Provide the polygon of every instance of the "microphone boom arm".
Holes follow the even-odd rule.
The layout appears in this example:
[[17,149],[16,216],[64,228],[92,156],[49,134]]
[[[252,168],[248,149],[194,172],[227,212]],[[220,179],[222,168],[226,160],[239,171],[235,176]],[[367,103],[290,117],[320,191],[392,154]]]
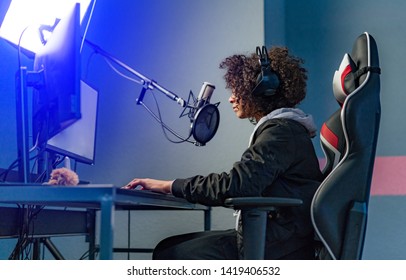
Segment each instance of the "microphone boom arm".
[[[186,101],[157,83],[157,82],[141,74],[102,49],[100,47],[85,39],[85,42],[93,48],[95,52],[100,54],[108,60],[120,66],[132,74],[138,77],[141,81],[139,82],[142,86],[140,94],[136,101],[137,105],[141,105],[161,124],[162,128],[167,130],[183,141],[193,143],[197,146],[204,146],[206,142],[210,141],[216,132],[219,124],[219,118],[218,103],[213,105],[208,102],[215,87],[209,83],[205,82],[197,99],[195,99],[193,93],[190,91],[188,101]],[[161,117],[156,115],[144,104],[143,100],[147,90],[157,89],[171,99],[183,107],[185,107],[180,117],[187,115],[191,122],[191,126],[189,136],[185,139],[180,136],[162,122]],[[195,140],[195,142],[188,140],[192,135]],[[193,104],[191,106],[189,103],[191,96],[193,100]],[[184,113],[186,109],[190,109],[188,113]]]
[[165,88],[157,83],[156,81],[152,80],[133,69],[113,56],[102,49],[98,46],[86,39],[85,38],[85,42],[91,46],[96,52],[100,54],[104,57],[117,64],[140,79],[143,86],[143,88],[137,100],[137,105],[140,105],[142,103],[146,90],[151,90],[156,89],[163,93],[169,98],[175,101],[182,107],[191,107],[185,100],[179,97],[174,93]]

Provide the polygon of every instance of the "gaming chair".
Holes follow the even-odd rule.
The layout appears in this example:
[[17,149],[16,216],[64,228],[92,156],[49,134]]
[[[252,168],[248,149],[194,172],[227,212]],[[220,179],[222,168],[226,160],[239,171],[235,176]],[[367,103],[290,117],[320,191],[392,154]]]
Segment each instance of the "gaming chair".
[[317,236],[321,241],[328,254],[324,257],[335,259],[361,259],[366,229],[368,205],[378,134],[380,118],[380,73],[378,53],[376,43],[373,37],[366,32],[358,37],[354,44],[351,55],[345,54],[339,69],[335,74],[333,84],[334,95],[341,107],[323,126],[321,132],[321,139],[322,147],[326,154],[327,164],[323,171],[327,176],[318,189],[313,199],[311,210],[311,217]]
[[[311,217],[315,232],[315,244],[322,244],[315,247],[315,258],[324,259],[361,259],[366,229],[369,197],[377,142],[380,118],[380,72],[377,46],[373,37],[365,32],[356,39],[351,54],[345,54],[339,68],[334,75],[333,84],[334,95],[339,105],[339,109],[322,125],[320,138],[321,145],[326,157],[326,163],[322,171],[325,177],[314,196],[311,207]],[[268,211],[276,211],[282,207],[294,207],[301,204],[301,200],[296,199],[269,197],[242,197],[238,198],[230,198],[225,201],[226,206],[241,210],[245,259],[263,259],[265,251],[265,236],[266,220]]]

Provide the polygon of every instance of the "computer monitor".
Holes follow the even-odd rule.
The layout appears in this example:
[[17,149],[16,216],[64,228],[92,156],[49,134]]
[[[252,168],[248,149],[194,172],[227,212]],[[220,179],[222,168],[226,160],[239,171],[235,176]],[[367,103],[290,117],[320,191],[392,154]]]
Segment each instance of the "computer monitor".
[[98,91],[83,81],[81,81],[81,112],[82,116],[80,120],[77,121],[47,141],[46,148],[57,153],[68,157],[80,162],[87,164],[94,164],[95,156],[96,130],[97,123]]
[[68,12],[67,16],[63,17],[56,26],[50,38],[47,42],[35,56],[34,63],[34,72],[42,73],[43,79],[43,84],[33,90],[33,96],[32,125],[34,144],[44,145],[50,139],[77,121],[81,118],[80,73],[80,4],[76,3],[72,7]]

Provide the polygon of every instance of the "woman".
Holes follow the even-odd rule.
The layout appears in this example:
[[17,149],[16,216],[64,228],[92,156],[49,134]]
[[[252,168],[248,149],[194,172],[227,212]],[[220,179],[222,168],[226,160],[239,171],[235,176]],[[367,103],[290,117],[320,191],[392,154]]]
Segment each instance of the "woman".
[[[252,94],[257,84],[257,78],[261,70],[257,55],[235,55],[228,57],[220,63],[220,68],[227,70],[224,76],[227,86],[232,92],[229,101],[237,117],[241,119],[249,119],[256,125],[250,139],[249,147],[244,152],[240,161],[236,162],[228,173],[212,174],[168,181],[149,179],[134,179],[125,187],[130,189],[140,185],[146,189],[164,193],[171,193],[175,196],[184,198],[191,202],[214,206],[222,206],[226,198],[246,196],[270,196],[300,198],[304,202],[302,206],[283,210],[277,215],[268,217],[265,259],[310,259],[314,257],[313,240],[313,229],[310,218],[310,206],[313,195],[320,182],[322,177],[311,139],[315,135],[316,129],[311,116],[294,107],[303,100],[306,94],[306,71],[302,66],[303,61],[289,54],[288,48],[274,47],[268,52],[271,68],[278,77],[279,85],[273,95]],[[160,242],[154,250],[153,259],[238,259],[241,254],[240,230],[232,229],[223,231],[200,232],[170,237]]]

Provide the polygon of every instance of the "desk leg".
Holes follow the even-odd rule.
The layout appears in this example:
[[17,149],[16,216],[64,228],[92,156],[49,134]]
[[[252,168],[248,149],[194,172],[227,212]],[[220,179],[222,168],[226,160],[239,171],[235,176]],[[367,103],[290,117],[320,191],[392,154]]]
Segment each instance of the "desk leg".
[[87,225],[88,233],[87,240],[89,243],[89,260],[95,260],[96,246],[96,210],[92,209],[87,209],[87,221],[88,219]]
[[204,230],[207,231],[211,230],[211,208],[210,208],[206,210],[204,210]]
[[103,260],[112,259],[113,255],[113,232],[114,224],[113,215],[115,207],[111,198],[102,199],[101,206],[101,214],[100,237],[100,259]]

